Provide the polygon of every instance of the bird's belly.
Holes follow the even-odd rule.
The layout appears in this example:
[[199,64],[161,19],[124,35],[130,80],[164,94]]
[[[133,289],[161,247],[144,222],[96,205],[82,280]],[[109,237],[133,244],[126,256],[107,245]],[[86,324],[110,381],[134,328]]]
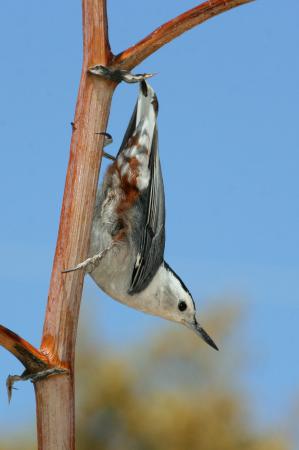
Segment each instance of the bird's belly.
[[134,263],[133,258],[129,251],[128,246],[122,243],[108,253],[103,259],[101,263],[90,275],[99,287],[110,296],[119,301],[124,302],[128,295],[127,293],[129,289],[131,280],[133,267]]
[[128,247],[123,245],[115,254],[111,253],[104,258],[103,261],[90,275],[97,285],[109,296],[121,303],[143,312],[151,314],[158,315],[157,312],[152,310],[150,299],[153,299],[153,294],[151,291],[152,282],[142,293],[131,295],[127,293],[130,287],[133,267],[136,259],[128,251]]

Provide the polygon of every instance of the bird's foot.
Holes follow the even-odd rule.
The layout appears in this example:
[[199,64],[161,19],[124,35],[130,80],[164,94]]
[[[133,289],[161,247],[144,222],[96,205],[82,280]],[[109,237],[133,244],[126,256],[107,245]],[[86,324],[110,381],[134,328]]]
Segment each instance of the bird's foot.
[[112,244],[107,248],[95,255],[78,264],[78,265],[72,268],[62,271],[62,273],[67,273],[83,269],[85,272],[90,273],[99,265],[101,260],[112,247],[114,244],[112,241]]
[[142,81],[155,75],[154,73],[133,74],[129,71],[121,69],[117,69],[101,65],[96,65],[89,68],[88,71],[92,74],[97,75],[116,82],[120,82],[123,81],[127,83],[137,83]]
[[20,381],[25,381],[29,380],[33,383],[35,383],[50,376],[63,374],[68,372],[68,370],[63,368],[57,367],[51,367],[37,372],[31,373],[27,370],[21,375],[10,375],[7,377],[6,384],[9,402],[10,402],[12,395],[12,390],[16,388],[14,388],[14,383]]
[[108,153],[103,151],[103,157],[104,157],[113,161],[117,160],[115,159],[117,158],[112,155]]

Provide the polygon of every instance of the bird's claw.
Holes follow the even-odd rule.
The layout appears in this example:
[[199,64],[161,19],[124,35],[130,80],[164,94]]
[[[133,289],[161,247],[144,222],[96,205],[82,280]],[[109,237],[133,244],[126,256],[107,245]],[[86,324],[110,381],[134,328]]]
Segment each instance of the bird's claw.
[[91,262],[91,259],[93,258],[89,258],[81,263],[80,263],[76,266],[72,268],[64,270],[62,273],[68,273],[83,269],[85,272],[89,273],[93,271],[94,269],[94,263]]
[[104,136],[104,143],[103,145],[104,147],[109,145],[113,142],[113,138],[112,138],[111,134],[110,134],[106,132],[97,132],[94,134]]
[[89,68],[88,71],[92,74],[97,75],[116,82],[119,82],[123,81],[127,83],[138,83],[155,75],[154,73],[133,74],[129,71],[122,69],[114,69],[114,68],[101,65],[96,65]]
[[63,374],[68,372],[68,370],[60,367],[51,367],[37,372],[31,373],[30,374],[27,370],[21,375],[10,375],[7,377],[6,384],[9,402],[10,402],[12,395],[12,390],[17,388],[14,387],[14,383],[20,381],[25,381],[29,380],[33,383],[35,383],[50,376],[56,375]]
[[113,161],[117,160],[115,159],[117,158],[112,155],[108,153],[103,151],[103,156],[106,157],[106,158],[111,160]]
[[113,244],[113,242],[109,247],[104,250],[80,263],[76,266],[72,268],[62,271],[62,273],[67,273],[72,272],[83,269],[85,272],[90,273],[98,266],[101,260],[105,255],[111,248],[112,248]]
[[[109,145],[113,142],[113,138],[112,137],[109,133],[105,132],[97,132],[94,134],[104,136],[104,140],[103,147],[105,147]],[[114,156],[104,151],[103,151],[102,155],[108,159],[115,161],[116,159]]]

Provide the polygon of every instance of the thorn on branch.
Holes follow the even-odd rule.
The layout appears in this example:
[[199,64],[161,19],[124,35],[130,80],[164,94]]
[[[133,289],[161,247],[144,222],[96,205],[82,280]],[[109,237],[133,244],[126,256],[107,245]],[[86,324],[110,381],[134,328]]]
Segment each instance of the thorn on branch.
[[129,83],[138,83],[155,75],[154,73],[134,74],[127,70],[119,69],[115,69],[111,67],[107,67],[102,65],[96,65],[89,68],[88,71],[92,74],[103,77],[110,80],[114,81],[118,83],[122,81]]

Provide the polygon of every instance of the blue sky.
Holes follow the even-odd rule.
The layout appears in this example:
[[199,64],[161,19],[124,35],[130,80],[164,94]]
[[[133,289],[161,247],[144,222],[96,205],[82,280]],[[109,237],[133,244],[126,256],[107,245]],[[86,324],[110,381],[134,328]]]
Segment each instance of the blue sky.
[[[199,303],[203,322],[210,305],[229,296],[242,299],[246,312],[243,326],[247,345],[258,358],[244,376],[244,382],[255,406],[256,416],[264,426],[280,424],[299,396],[298,328],[299,296],[299,244],[298,167],[299,59],[298,1],[256,1],[222,15],[191,31],[159,51],[140,66],[137,71],[159,72],[152,82],[160,101],[159,124],[160,152],[166,189],[167,215],[167,235],[166,258],[185,281]],[[0,74],[0,125],[1,147],[0,190],[2,211],[0,225],[0,278],[1,322],[35,344],[39,344],[58,225],[74,110],[81,67],[81,4],[70,0],[46,2],[6,2],[1,5],[0,28],[0,56],[2,67]],[[153,1],[142,5],[136,0],[121,2],[110,0],[108,6],[112,49],[117,53],[144,36],[165,21],[197,3],[186,0]],[[82,311],[92,311],[108,341],[116,345],[129,345],[137,335],[145,336],[166,325],[161,321],[130,310],[108,299],[87,280]],[[5,429],[13,428],[17,417],[24,425],[34,414],[33,390],[30,384],[23,384],[8,408],[4,386],[7,373],[19,373],[22,367],[0,348],[0,422]],[[116,150],[126,126],[136,97],[137,86],[121,85],[115,94],[108,128],[115,141],[111,151]],[[209,330],[216,340],[218,330]]]

